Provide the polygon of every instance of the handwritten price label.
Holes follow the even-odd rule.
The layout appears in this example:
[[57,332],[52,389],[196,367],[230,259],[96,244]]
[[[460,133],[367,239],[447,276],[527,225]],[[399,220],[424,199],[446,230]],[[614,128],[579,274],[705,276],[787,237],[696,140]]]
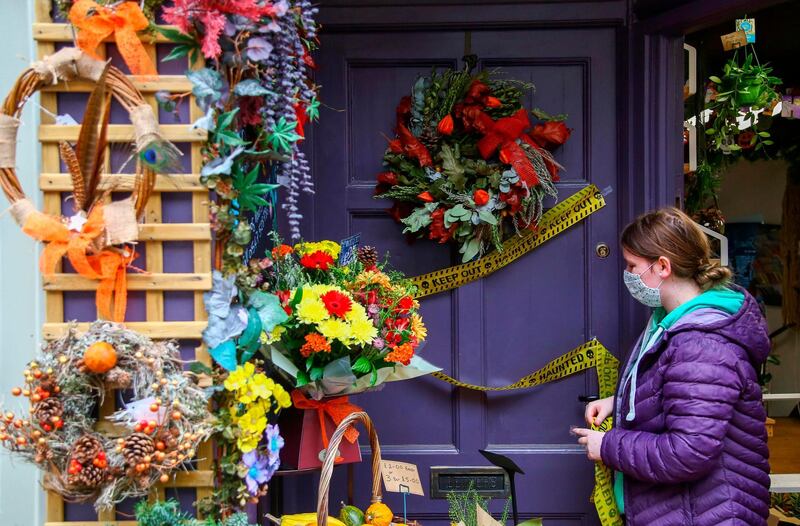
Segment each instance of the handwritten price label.
[[407,492],[415,495],[424,496],[424,492],[416,465],[402,462],[386,460],[382,460],[381,464],[383,481],[386,491],[402,493]]

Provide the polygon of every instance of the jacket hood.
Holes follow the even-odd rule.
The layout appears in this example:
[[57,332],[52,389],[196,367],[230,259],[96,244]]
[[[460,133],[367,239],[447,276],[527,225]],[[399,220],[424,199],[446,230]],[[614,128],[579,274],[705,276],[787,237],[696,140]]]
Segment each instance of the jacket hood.
[[744,294],[744,301],[740,309],[735,314],[727,314],[715,309],[701,309],[688,313],[666,331],[671,335],[685,331],[694,330],[718,334],[737,344],[746,350],[751,362],[755,366],[762,364],[766,359],[771,349],[767,325],[757,301],[744,289],[735,285],[731,288]]

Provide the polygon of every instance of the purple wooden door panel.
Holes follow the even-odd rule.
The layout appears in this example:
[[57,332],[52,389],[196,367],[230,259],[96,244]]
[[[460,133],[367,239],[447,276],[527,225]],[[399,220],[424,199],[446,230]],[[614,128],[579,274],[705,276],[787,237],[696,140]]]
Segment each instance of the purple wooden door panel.
[[[468,382],[500,386],[512,382],[595,335],[616,352],[619,336],[617,323],[619,263],[617,253],[605,260],[594,256],[594,245],[604,240],[615,250],[618,226],[614,193],[610,194],[606,208],[510,266],[481,281],[423,300],[422,310],[431,334],[422,354],[450,374]],[[593,508],[588,499],[593,483],[593,468],[567,431],[571,424],[581,424],[583,408],[576,397],[597,391],[593,372],[531,390],[488,394],[457,390],[431,377],[388,385],[383,391],[354,398],[375,420],[385,457],[417,463],[426,487],[431,465],[487,465],[477,450],[487,448],[510,455],[527,472],[518,481],[520,515],[524,517],[545,516],[548,524],[596,524]],[[363,241],[391,254],[393,265],[412,276],[458,263],[458,255],[451,248],[424,241],[408,246],[395,223],[383,211],[389,204],[372,199],[375,174],[381,170],[381,157],[394,123],[395,105],[409,90],[416,76],[436,66],[461,68],[465,34],[456,30],[395,33],[334,33],[325,36],[319,58],[318,82],[324,86],[326,108],[313,136],[313,160],[317,190],[313,205],[313,237],[339,239],[361,231]],[[473,31],[472,51],[480,56],[482,69],[500,69],[512,77],[533,82],[538,90],[526,102],[527,108],[539,107],[552,113],[568,113],[574,136],[556,156],[567,168],[558,189],[564,198],[591,182],[602,188],[616,185],[618,157],[616,107],[616,32],[611,28]],[[311,509],[316,487],[306,478],[286,480],[286,510],[290,512]],[[447,501],[410,498],[412,516],[426,523],[447,524]],[[367,505],[369,469],[368,462],[356,467],[356,504]],[[387,500],[394,510],[403,509],[398,495],[388,495]],[[334,492],[330,502],[338,503],[343,494]]]

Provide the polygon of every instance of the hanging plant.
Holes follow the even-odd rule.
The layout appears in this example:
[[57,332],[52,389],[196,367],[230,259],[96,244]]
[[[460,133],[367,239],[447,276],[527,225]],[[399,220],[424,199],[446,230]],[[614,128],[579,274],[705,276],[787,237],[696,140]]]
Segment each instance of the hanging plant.
[[[211,208],[211,224],[217,239],[216,267],[227,273],[240,272],[244,260],[253,257],[247,250],[254,238],[249,218],[265,211],[274,223],[277,204],[277,188],[283,186],[286,192],[282,206],[286,211],[291,238],[299,239],[301,214],[298,207],[300,192],[314,193],[310,166],[300,148],[305,136],[305,126],[319,116],[318,89],[310,78],[310,70],[315,66],[310,54],[317,46],[316,8],[307,0],[282,0],[272,3],[255,0],[175,0],[163,9],[165,21],[178,27],[158,29],[177,46],[165,60],[189,57],[194,63],[203,55],[207,66],[187,73],[198,105],[205,113],[192,127],[208,130],[209,141],[204,148],[204,166],[201,171],[201,182],[216,192]],[[164,109],[175,111],[175,97],[163,92],[155,95]]]
[[708,78],[714,83],[711,100],[707,107],[713,114],[711,125],[705,130],[710,140],[709,148],[728,153],[751,149],[758,150],[773,144],[763,119],[759,120],[757,115],[763,112],[769,114],[780,99],[780,95],[775,88],[782,83],[781,79],[771,75],[773,69],[759,63],[755,54],[746,49],[744,61],[740,64],[736,53],[725,65],[722,76],[712,76]]

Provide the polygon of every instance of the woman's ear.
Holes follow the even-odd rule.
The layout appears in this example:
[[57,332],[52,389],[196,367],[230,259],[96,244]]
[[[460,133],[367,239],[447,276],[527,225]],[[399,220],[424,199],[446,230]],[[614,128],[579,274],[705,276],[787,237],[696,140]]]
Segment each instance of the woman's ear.
[[654,268],[661,279],[667,279],[671,274],[671,263],[669,259],[664,256],[660,256],[655,265],[654,264]]

